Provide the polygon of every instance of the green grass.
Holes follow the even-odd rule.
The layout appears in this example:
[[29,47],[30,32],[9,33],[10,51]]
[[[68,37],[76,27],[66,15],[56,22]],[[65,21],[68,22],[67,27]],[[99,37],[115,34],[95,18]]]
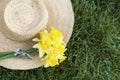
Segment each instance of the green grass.
[[46,68],[46,69],[42,67],[37,69],[26,71],[15,71],[6,69],[2,67],[0,67],[0,80],[120,80],[120,0],[72,0],[73,5],[75,14],[75,22],[73,34],[70,41],[67,46],[68,50],[67,49],[66,55],[68,56],[67,60],[58,66],[54,68]]

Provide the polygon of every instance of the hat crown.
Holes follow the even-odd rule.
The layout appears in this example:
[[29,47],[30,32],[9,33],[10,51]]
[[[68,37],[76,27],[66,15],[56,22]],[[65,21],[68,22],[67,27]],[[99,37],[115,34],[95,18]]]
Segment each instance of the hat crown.
[[2,29],[3,29],[3,33],[9,38],[13,40],[20,41],[24,41],[30,39],[36,35],[40,30],[45,28],[48,20],[48,13],[46,8],[43,2],[41,1],[43,0],[11,0],[6,3],[5,9],[3,14],[5,15],[3,16],[5,25]]

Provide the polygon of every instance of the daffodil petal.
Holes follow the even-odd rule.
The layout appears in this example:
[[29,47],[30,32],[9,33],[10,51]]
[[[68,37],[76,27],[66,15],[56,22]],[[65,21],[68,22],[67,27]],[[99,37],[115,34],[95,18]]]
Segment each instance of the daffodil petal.
[[40,44],[38,43],[34,45],[33,48],[39,48],[40,46]]
[[42,50],[39,50],[39,57],[42,58],[45,54]]
[[59,63],[60,61],[60,63],[64,61],[64,59],[65,61],[67,57],[66,56],[62,56],[60,59]]
[[35,39],[32,39],[32,41],[39,42],[41,40],[37,38],[33,38]]

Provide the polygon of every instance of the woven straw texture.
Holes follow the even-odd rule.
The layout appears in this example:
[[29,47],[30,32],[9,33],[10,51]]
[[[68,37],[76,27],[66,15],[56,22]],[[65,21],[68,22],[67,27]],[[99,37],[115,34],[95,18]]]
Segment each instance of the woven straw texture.
[[[30,0],[1,0],[0,3],[0,43],[1,46],[0,49],[1,52],[12,51],[18,48],[23,49],[28,49],[32,47],[34,43],[32,42],[32,38],[41,30],[48,29],[49,31],[50,26],[54,26],[63,33],[64,37],[64,41],[67,43],[69,40],[71,36],[73,28],[74,21],[74,17],[72,7],[70,0]],[[33,60],[29,60],[24,58],[12,58],[0,61],[0,65],[10,69],[21,70],[26,70],[36,68],[41,66],[40,61],[40,60],[38,57],[38,55],[31,55],[33,56]]]

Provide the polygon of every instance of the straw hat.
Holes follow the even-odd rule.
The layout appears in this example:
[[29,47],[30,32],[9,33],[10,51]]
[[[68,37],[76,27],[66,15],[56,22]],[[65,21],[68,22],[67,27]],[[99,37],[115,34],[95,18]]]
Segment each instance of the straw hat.
[[[32,47],[34,43],[32,42],[32,38],[35,37],[40,30],[49,29],[50,26],[54,26],[59,30],[63,32],[64,37],[64,41],[67,43],[69,40],[72,33],[73,28],[74,18],[71,2],[70,0],[0,0],[0,46],[0,52],[12,51],[18,49],[16,48],[24,49],[28,49]],[[0,61],[0,65],[6,68],[13,69],[24,70],[36,68],[41,66],[41,64],[37,54],[35,55],[31,55],[33,56],[33,60],[24,59],[22,58],[12,58]]]

